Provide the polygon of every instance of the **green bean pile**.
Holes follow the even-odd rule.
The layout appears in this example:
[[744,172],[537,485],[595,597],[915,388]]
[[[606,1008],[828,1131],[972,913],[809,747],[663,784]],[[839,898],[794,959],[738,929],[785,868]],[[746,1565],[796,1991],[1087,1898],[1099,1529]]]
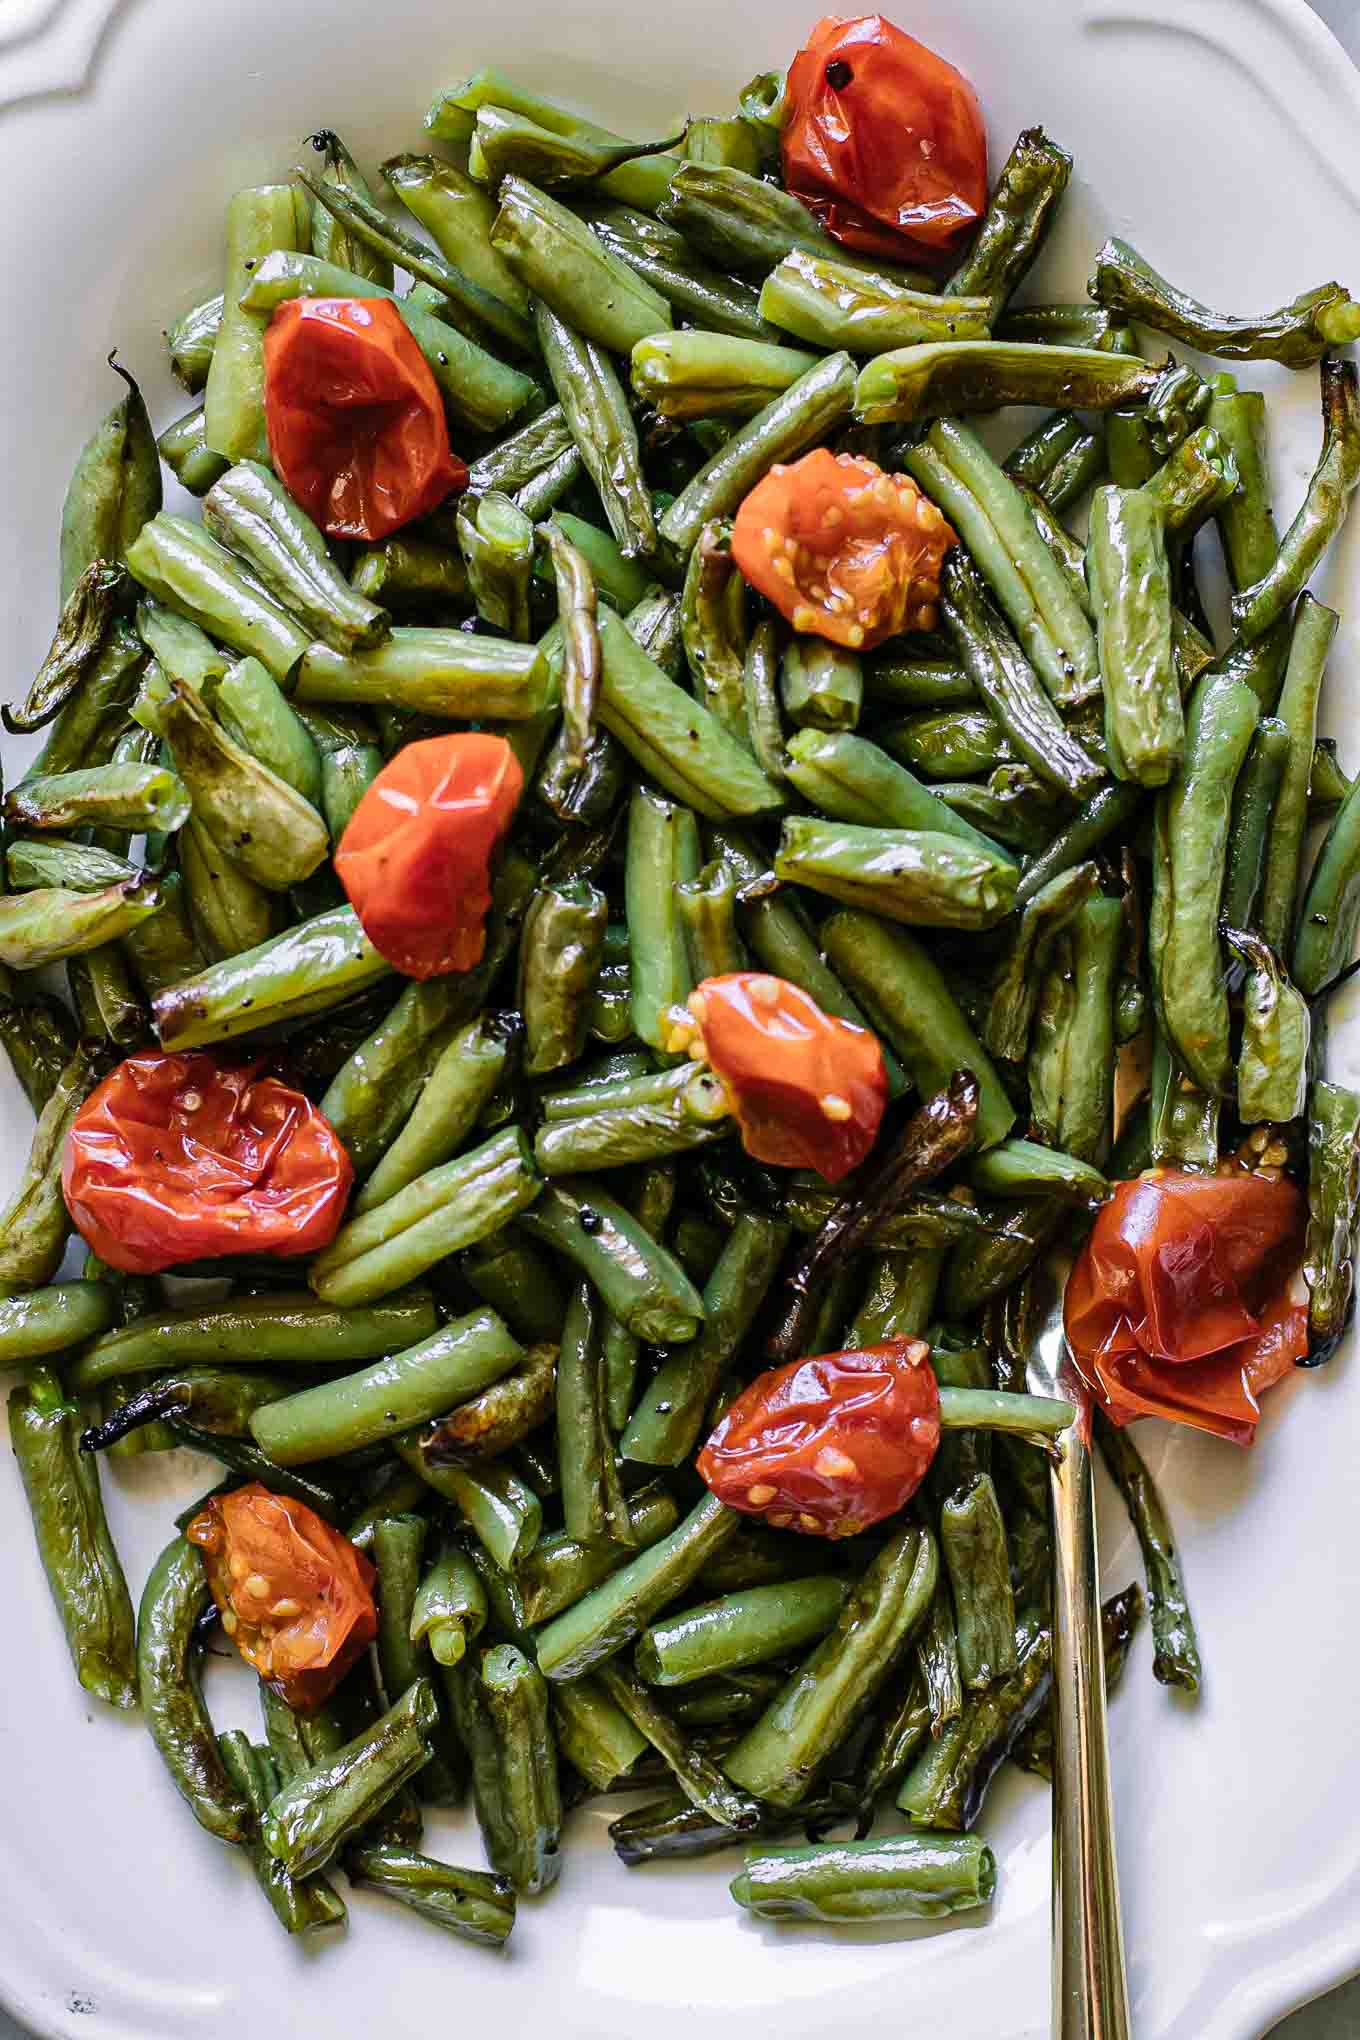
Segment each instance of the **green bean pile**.
[[[1012,303],[1059,209],[1072,164],[1038,128],[1018,138],[972,247],[945,280],[872,266],[832,240],[777,180],[780,81],[756,80],[735,112],[650,143],[628,142],[487,71],[438,98],[425,124],[440,149],[382,165],[399,225],[331,133],[294,180],[230,199],[223,290],[169,327],[173,371],[200,402],[157,439],[134,381],[82,451],[61,520],[61,618],[49,657],[6,725],[45,736],[6,798],[0,1032],[38,1119],[27,1169],[0,1222],[0,1361],[25,1370],[9,1418],[41,1555],[82,1685],[143,1719],[198,1823],[243,1854],[288,1932],[344,1920],[331,1870],[491,1946],[560,1871],[563,1813],[591,1793],[643,1792],[609,1830],[625,1864],[751,1845],[732,1894],[754,1911],[831,1921],[935,1916],[986,1903],[997,1872],[975,1824],[1002,1760],[1049,1772],[1050,1560],[1046,1448],[1018,1410],[1047,1249],[1082,1239],[1111,1181],[1154,1165],[1306,1175],[1312,1359],[1331,1353],[1351,1313],[1360,1097],[1321,1075],[1322,998],[1349,967],[1360,910],[1360,790],[1317,736],[1320,684],[1337,617],[1305,590],[1360,477],[1353,306],[1330,284],[1259,320],[1221,317],[1168,284],[1122,241],[1100,251],[1088,304]],[[120,1053],[152,1044],[274,1057],[336,1128],[360,1185],[335,1242],[308,1262],[247,1258],[177,1271],[220,1280],[208,1307],[95,1261],[65,1282],[61,1150],[75,1112]],[[198,1682],[214,1611],[199,1552],[177,1531],[133,1606],[102,1508],[98,1461],[185,1444],[341,1526],[378,1569],[379,1641],[320,1709],[296,1713],[263,1686],[261,1736],[215,1733]],[[313,296],[390,297],[438,381],[471,488],[382,544],[328,545],[273,475],[262,428],[262,333],[276,306]],[[815,1544],[740,1517],[699,1484],[692,1462],[718,1415],[766,1363],[920,1335],[955,1416],[917,1500],[876,1532]],[[923,1100],[951,1137],[890,1199],[749,1160],[716,1077],[675,1043],[673,1014],[705,977],[755,967],[881,1039],[892,1092],[884,1154]],[[384,760],[451,725],[496,730],[514,747],[528,790],[496,875],[484,959],[466,974],[402,981],[366,939],[329,857]],[[824,445],[906,472],[955,528],[935,629],[857,653],[788,632],[734,566],[730,519],[769,468]],[[1320,372],[1324,435],[1316,472],[1283,536],[1270,498],[1262,396],[1165,355],[1165,343]],[[1099,1430],[1144,1553],[1157,1678],[1195,1692],[1201,1655],[1164,1507],[1127,1431]],[[457,1805],[470,1785],[491,1872],[422,1854],[422,1807]],[[1198,596],[1196,537],[1214,527],[1232,580],[1231,642],[1217,643]],[[1057,406],[998,463],[967,419],[1012,404]],[[1108,1678],[1116,1680],[1145,1603],[1134,1585],[1105,1605]],[[162,507],[161,463],[202,506],[202,521]],[[28,974],[61,962],[68,998]],[[1064,520],[1093,489],[1085,541]],[[1332,816],[1310,871],[1307,824]]]

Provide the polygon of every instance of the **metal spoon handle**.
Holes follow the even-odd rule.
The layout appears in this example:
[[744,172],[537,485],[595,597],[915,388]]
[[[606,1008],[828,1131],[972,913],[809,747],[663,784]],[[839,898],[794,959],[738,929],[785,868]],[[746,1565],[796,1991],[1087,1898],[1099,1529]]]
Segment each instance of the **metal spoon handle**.
[[1106,1737],[1106,1703],[1088,1409],[1064,1436],[1062,1456],[1052,1467],[1055,1568],[1053,1627],[1054,1650],[1053,1883],[1053,2040],[1129,2040],[1130,2022]]

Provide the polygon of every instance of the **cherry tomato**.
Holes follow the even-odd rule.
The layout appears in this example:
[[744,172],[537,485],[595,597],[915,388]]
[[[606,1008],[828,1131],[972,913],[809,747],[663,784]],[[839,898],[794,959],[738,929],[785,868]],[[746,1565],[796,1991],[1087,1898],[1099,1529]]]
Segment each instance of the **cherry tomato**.
[[874,1144],[887,1102],[887,1079],[881,1045],[866,1029],[826,1013],[808,994],[786,980],[753,971],[706,978],[689,999],[689,1010],[699,1031],[698,1047],[724,1085],[746,1152],[760,1161],[786,1167],[815,1169],[830,1181],[838,1181],[862,1161]]
[[1243,1174],[1209,1176],[1160,1169],[1120,1185],[1099,1215],[1067,1286],[1065,1328],[1077,1365],[1116,1423],[1153,1413],[1247,1444],[1259,1417],[1258,1396],[1307,1352],[1307,1310],[1288,1293],[1301,1258],[1305,1214],[1303,1197],[1294,1184]]
[[257,1077],[255,1064],[223,1066],[209,1052],[141,1053],[125,1060],[90,1094],[69,1131],[63,1160],[62,1187],[69,1213],[86,1243],[108,1264],[126,1272],[148,1274],[196,1259],[246,1254],[309,1255],[329,1244],[338,1229],[353,1176],[352,1164],[332,1126],[306,1097],[274,1077]]
[[948,254],[963,233],[980,219],[987,202],[987,150],[982,112],[970,83],[951,65],[878,14],[846,20],[829,15],[819,22],[788,71],[782,148],[784,181],[840,243],[892,260],[931,259]]
[[377,1634],[373,1566],[344,1536],[298,1500],[274,1494],[257,1481],[210,1500],[184,1532],[201,1550],[223,1628],[244,1658],[290,1707],[319,1707]]
[[335,870],[370,940],[388,962],[408,976],[423,979],[471,968],[483,956],[485,917],[491,901],[491,862],[509,828],[524,783],[519,764],[506,740],[490,734],[458,733],[405,745],[370,784],[344,833],[334,859]]
[[744,577],[774,604],[796,629],[855,649],[868,648],[907,629],[926,632],[936,625],[941,565],[957,536],[936,507],[905,474],[888,474],[868,459],[818,448],[791,465],[776,464],[743,501],[733,525],[732,553]]
[[437,506],[449,493],[467,487],[468,469],[451,451],[442,399],[428,365],[392,302],[379,299],[298,299],[277,307],[264,339],[266,428],[273,465],[290,493],[330,536],[375,541]]
[[805,1358],[760,1375],[728,1409],[698,1456],[698,1471],[712,1492],[733,1509],[762,1518],[771,1525],[834,1538],[852,1535],[898,1511],[918,1488],[934,1457],[940,1434],[938,1387],[924,1342],[897,1337],[874,1347]]

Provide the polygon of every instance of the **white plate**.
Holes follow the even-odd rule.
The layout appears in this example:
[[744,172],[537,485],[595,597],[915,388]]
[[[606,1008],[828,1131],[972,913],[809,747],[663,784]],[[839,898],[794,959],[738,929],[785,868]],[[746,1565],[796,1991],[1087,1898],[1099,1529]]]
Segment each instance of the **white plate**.
[[[776,2030],[787,2040],[880,2026],[965,2040],[1035,2040],[1048,2029],[1048,1800],[1031,1781],[1007,1780],[985,1809],[1001,1883],[990,1921],[893,1933],[778,1930],[749,1922],[726,1899],[724,1863],[626,1872],[611,1857],[600,1811],[575,1820],[560,1890],[526,1905],[504,1960],[458,1944],[378,1901],[355,1896],[346,1941],[302,1950],[279,1934],[242,1861],[194,1828],[135,1720],[112,1717],[76,1689],[34,1557],[17,1479],[0,1480],[7,1672],[0,1689],[0,1995],[38,2034],[83,2040],[398,2039],[434,2031],[552,2031],[567,2040],[688,2040],[697,2020],[713,2040]],[[285,174],[304,133],[333,123],[365,161],[421,142],[421,116],[435,88],[490,61],[635,133],[666,131],[683,112],[724,111],[747,76],[786,60],[815,15],[813,0],[691,0],[685,5],[394,0],[251,0],[188,8],[168,0],[9,0],[0,18],[0,258],[11,304],[0,393],[4,421],[7,696],[19,692],[52,630],[57,515],[73,452],[115,394],[101,361],[115,342],[165,420],[179,409],[157,337],[164,319],[217,286],[223,204],[233,186]],[[1208,1669],[1204,1698],[1192,1709],[1153,1684],[1144,1638],[1113,1714],[1114,1774],[1136,2030],[1141,2040],[1254,2040],[1287,2010],[1360,1966],[1360,1747],[1353,1732],[1360,1550],[1351,1525],[1358,1385],[1346,1361],[1277,1391],[1253,1454],[1152,1425],[1140,1433],[1178,1523]],[[1043,286],[1075,298],[1102,235],[1124,231],[1173,277],[1232,309],[1263,308],[1337,272],[1356,284],[1360,77],[1299,0],[917,0],[902,21],[967,70],[985,103],[997,162],[1021,125],[1043,121],[1078,165]],[[205,1469],[180,1461],[114,1477],[110,1510],[135,1588]],[[1279,502],[1291,511],[1317,451],[1316,378],[1268,370]],[[1360,754],[1340,707],[1356,708],[1356,622],[1347,620],[1334,655],[1327,716],[1352,770]],[[6,1068],[0,1075],[6,1177],[17,1174],[30,1116]],[[1113,1588],[1139,1572],[1127,1524],[1106,1509],[1106,1581]],[[432,1823],[436,1850],[480,1861],[471,1823]],[[1336,1025],[1333,1067],[1360,1077],[1360,1024]],[[213,1681],[218,1720],[249,1719],[243,1682]],[[1345,564],[1333,559],[1320,585],[1337,593]]]

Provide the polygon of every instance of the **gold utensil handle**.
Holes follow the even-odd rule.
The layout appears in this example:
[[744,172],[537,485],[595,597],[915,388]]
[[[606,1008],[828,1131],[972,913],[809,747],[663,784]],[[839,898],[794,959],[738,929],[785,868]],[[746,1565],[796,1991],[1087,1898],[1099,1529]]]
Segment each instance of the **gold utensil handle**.
[[1109,1773],[1089,1410],[1089,1403],[1064,1437],[1062,1454],[1052,1467],[1055,1572],[1053,1625],[1053,2040],[1130,2040],[1130,2020]]

